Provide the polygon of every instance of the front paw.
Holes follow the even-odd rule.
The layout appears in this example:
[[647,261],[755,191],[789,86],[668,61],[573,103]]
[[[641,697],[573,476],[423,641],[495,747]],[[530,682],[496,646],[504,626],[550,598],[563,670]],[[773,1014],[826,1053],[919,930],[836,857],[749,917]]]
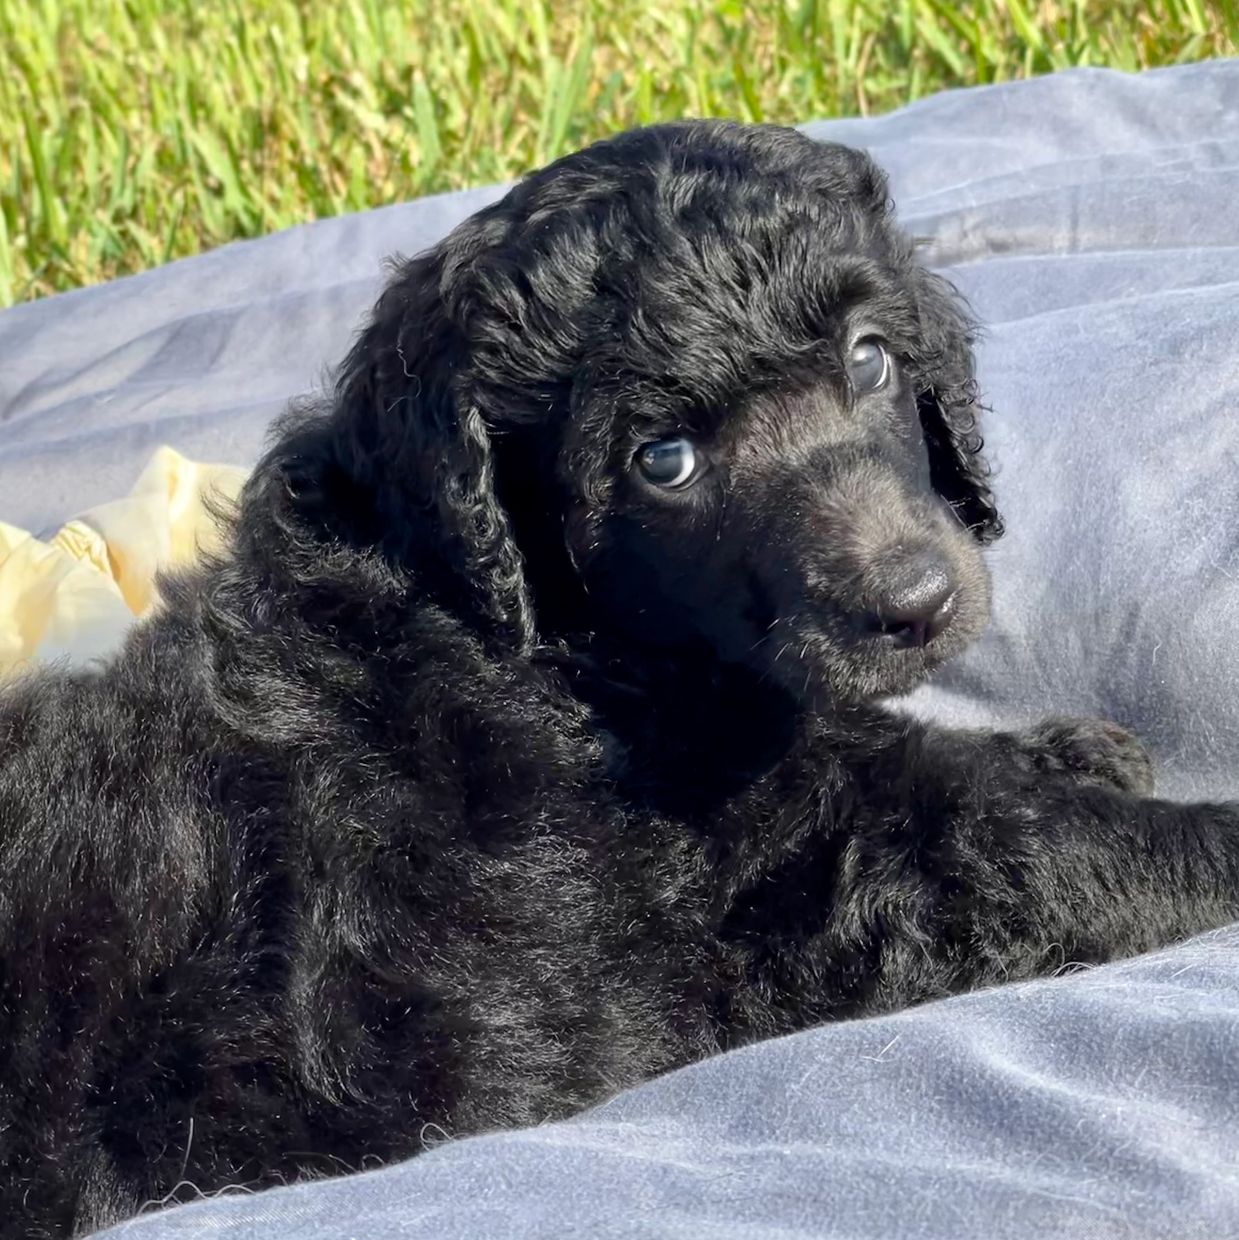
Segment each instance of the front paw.
[[1044,721],[1024,734],[1038,768],[1069,774],[1083,782],[1107,785],[1138,796],[1150,796],[1156,785],[1151,757],[1141,741],[1129,731],[1110,721],[1087,718],[1054,717]]

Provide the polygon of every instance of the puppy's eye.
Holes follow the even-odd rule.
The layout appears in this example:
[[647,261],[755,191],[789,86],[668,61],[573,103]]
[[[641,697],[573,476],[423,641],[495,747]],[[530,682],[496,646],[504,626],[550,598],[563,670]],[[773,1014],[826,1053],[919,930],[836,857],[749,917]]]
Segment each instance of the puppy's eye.
[[853,389],[858,394],[876,391],[885,386],[889,380],[891,368],[890,357],[884,346],[876,339],[866,339],[857,342],[850,350],[848,361],[848,371]]
[[636,465],[647,481],[662,488],[673,489],[685,486],[697,473],[698,455],[692,443],[687,438],[676,436],[645,444],[636,454]]

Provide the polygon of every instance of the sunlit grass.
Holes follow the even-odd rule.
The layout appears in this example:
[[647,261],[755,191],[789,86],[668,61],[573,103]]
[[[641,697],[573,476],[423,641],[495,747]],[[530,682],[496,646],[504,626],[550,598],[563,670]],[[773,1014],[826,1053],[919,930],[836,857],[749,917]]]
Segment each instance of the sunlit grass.
[[1001,80],[1084,63],[1130,69],[1239,52],[1239,0],[978,0],[956,5],[943,0],[690,0],[195,0],[0,0],[0,304],[131,272],[235,238],[439,190],[505,179],[604,133],[661,119],[704,114],[790,122],[834,115],[883,111],[943,87]]

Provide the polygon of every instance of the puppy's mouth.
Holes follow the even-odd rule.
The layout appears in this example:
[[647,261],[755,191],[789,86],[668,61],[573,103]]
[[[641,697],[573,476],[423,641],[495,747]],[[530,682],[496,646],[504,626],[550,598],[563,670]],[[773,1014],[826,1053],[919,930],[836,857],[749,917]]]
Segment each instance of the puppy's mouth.
[[977,638],[988,620],[989,592],[983,576],[978,583],[957,584],[933,605],[900,614],[848,613],[828,605],[809,602],[772,622],[754,654],[760,661],[762,672],[812,708],[826,701],[859,701],[905,694]]
[[855,701],[906,693],[955,653],[955,645],[943,634],[924,640],[908,640],[883,633],[840,640],[835,632],[791,620],[781,627],[783,636],[770,650],[765,671],[797,698],[818,703],[824,695],[834,700]]

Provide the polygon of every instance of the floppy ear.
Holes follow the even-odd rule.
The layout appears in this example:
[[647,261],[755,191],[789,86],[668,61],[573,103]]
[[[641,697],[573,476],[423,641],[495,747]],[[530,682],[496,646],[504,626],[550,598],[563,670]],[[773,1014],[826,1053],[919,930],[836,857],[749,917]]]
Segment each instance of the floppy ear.
[[989,468],[982,454],[983,441],[977,425],[981,407],[974,371],[973,344],[978,331],[959,294],[945,279],[923,269],[917,269],[914,287],[919,320],[918,355],[914,360],[921,389],[918,395],[918,408],[930,458],[932,483],[979,542],[989,543],[1001,536],[1004,527],[988,483]]
[[452,239],[426,255],[400,263],[339,373],[331,417],[336,458],[343,467],[359,507],[370,508],[368,536],[391,558],[409,567],[424,582],[473,612],[488,631],[525,651],[535,642],[534,619],[522,561],[507,513],[496,497],[490,427],[473,394],[468,351],[458,326],[459,278],[465,235],[452,247]]

